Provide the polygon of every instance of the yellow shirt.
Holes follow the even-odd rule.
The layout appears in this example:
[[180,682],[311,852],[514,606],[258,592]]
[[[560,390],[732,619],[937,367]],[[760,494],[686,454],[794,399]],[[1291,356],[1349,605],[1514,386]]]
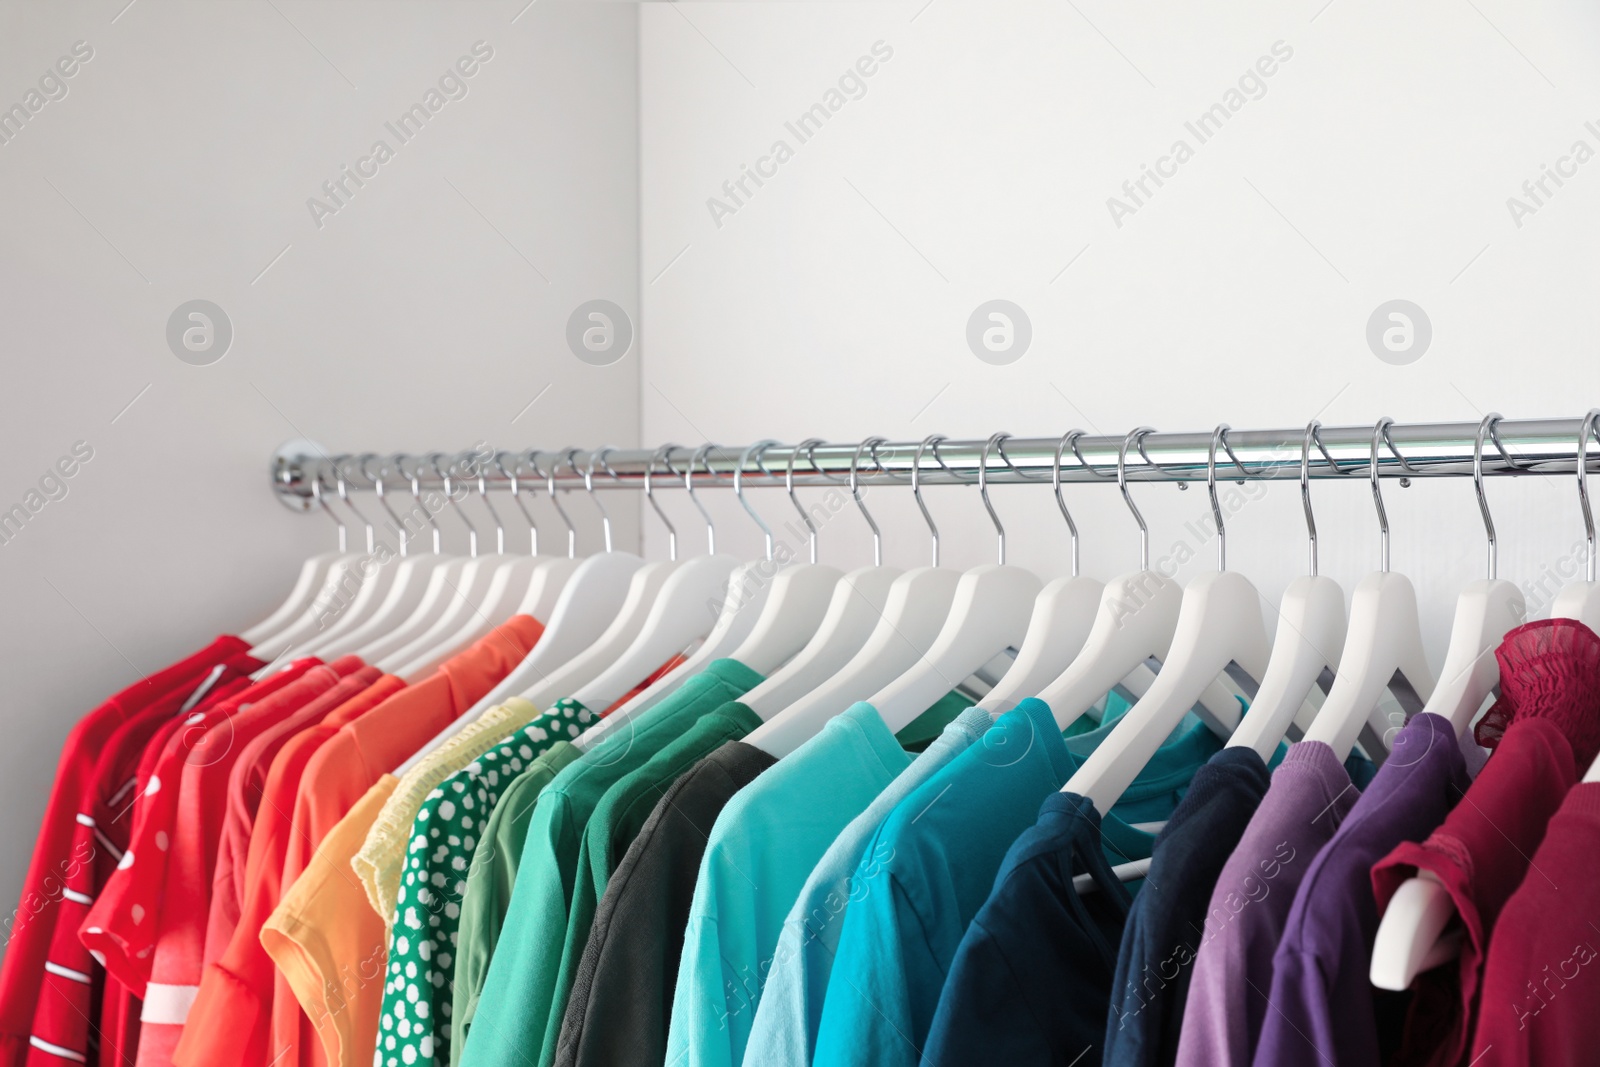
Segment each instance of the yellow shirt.
[[400,778],[351,863],[372,907],[390,928],[397,909],[404,862],[410,842],[413,823],[425,799],[446,780],[538,716],[539,710],[532,704],[519,698],[511,698],[489,709],[418,762]]

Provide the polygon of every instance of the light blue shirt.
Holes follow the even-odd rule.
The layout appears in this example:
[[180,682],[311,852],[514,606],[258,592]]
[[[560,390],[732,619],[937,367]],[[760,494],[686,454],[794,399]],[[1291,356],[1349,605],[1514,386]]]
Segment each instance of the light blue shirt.
[[846,909],[856,893],[867,891],[867,884],[854,877],[869,839],[888,815],[907,795],[983,735],[994,722],[990,715],[979,708],[967,709],[841,832],[811,872],[783,924],[771,967],[760,995],[743,1061],[751,1067],[810,1067],[823,1000]]
[[699,871],[681,955],[670,1020],[666,1062],[677,1067],[736,1067],[741,1063],[763,983],[774,956],[786,916],[816,864],[839,835],[912,761],[872,705],[860,702],[829,721],[820,732],[736,794],[715,821]]

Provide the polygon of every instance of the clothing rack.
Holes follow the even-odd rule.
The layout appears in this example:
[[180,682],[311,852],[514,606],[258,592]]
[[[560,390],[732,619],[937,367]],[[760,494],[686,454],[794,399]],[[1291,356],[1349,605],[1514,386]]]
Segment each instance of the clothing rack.
[[[854,471],[858,485],[908,484],[914,470],[923,485],[977,484],[981,473],[989,484],[1050,484],[1058,469],[1061,482],[1117,482],[1119,456],[1128,481],[1185,483],[1205,478],[1215,455],[1216,476],[1225,480],[1299,478],[1303,465],[1309,478],[1370,476],[1375,460],[1378,478],[1472,476],[1481,423],[1388,423],[1373,425],[1168,433],[1140,429],[1123,436],[1070,433],[1062,438],[993,436],[988,441],[929,438],[919,442],[767,442],[746,446],[663,446],[657,449],[569,449],[508,452],[481,447],[465,452],[391,456],[322,453],[305,441],[280,449],[271,461],[271,482],[280,499],[297,510],[311,510],[319,492],[375,489],[381,478],[390,493],[468,485],[509,489],[514,478],[532,488],[583,489],[679,487],[692,464],[694,488],[784,484],[788,476],[796,486],[845,485]],[[1600,468],[1600,447],[1591,454],[1579,429],[1587,425],[1600,441],[1599,409],[1582,418],[1494,419],[1480,455],[1484,476],[1574,473],[1581,453],[1589,470]]]

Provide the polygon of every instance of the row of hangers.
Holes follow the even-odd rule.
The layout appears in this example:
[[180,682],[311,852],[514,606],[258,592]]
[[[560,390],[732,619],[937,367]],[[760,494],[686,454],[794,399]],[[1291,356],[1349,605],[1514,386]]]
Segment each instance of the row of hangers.
[[[873,565],[845,572],[816,560],[817,525],[795,495],[795,463],[824,443],[812,438],[789,450],[784,489],[809,533],[810,561],[775,567],[773,533],[743,492],[748,465],[775,481],[761,457],[779,443],[765,440],[742,450],[733,478],[735,497],[765,535],[765,559],[746,563],[716,551],[714,526],[694,486],[698,464],[710,475],[711,444],[695,449],[682,473],[672,464],[679,446],[658,448],[642,478],[645,497],[669,531],[669,560],[652,562],[612,546],[610,519],[593,488],[596,465],[611,474],[602,448],[579,471],[576,448],[554,455],[543,470],[537,454],[426,458],[469,537],[469,556],[443,554],[439,528],[420,492],[422,461],[371,456],[324,461],[311,483],[312,501],[347,531],[327,498],[327,486],[366,525],[368,554],[326,553],[306,561],[286,603],[243,636],[262,660],[351,654],[411,681],[514,614],[528,614],[545,622],[542,639],[508,677],[396,772],[401,773],[491,707],[519,694],[539,708],[569,696],[591,708],[611,708],[677,654],[685,659],[574,740],[584,750],[622,729],[715,659],[733,657],[766,677],[742,699],[763,722],[745,741],[781,758],[816,734],[831,717],[858,700],[869,700],[894,732],[974,675],[990,687],[974,703],[997,715],[1029,695],[1044,701],[1061,729],[1096,710],[1109,690],[1121,690],[1133,704],[1064,787],[1108,811],[1190,710],[1229,746],[1249,746],[1266,760],[1291,734],[1327,743],[1343,759],[1357,745],[1381,763],[1394,730],[1381,703],[1386,693],[1406,711],[1441,714],[1463,738],[1499,680],[1494,648],[1527,614],[1522,592],[1496,575],[1497,540],[1482,481],[1486,443],[1512,468],[1491,413],[1478,425],[1472,475],[1488,540],[1488,574],[1460,594],[1443,670],[1436,681],[1425,658],[1414,586],[1389,568],[1389,528],[1379,481],[1380,450],[1415,472],[1394,445],[1387,417],[1374,425],[1367,467],[1380,530],[1380,568],[1357,584],[1346,616],[1343,590],[1317,570],[1317,536],[1308,484],[1312,448],[1342,475],[1312,422],[1304,429],[1299,480],[1310,548],[1309,573],[1291,581],[1282,598],[1275,641],[1267,641],[1260,594],[1244,575],[1226,568],[1226,532],[1216,490],[1220,449],[1241,478],[1257,477],[1232,453],[1226,423],[1212,433],[1205,476],[1218,540],[1218,569],[1182,586],[1149,567],[1149,530],[1128,488],[1129,451],[1151,466],[1141,426],[1122,439],[1113,476],[1084,462],[1076,429],[1058,441],[1051,483],[1071,539],[1071,574],[1047,583],[1006,561],[1006,533],[987,493],[991,451],[1014,472],[999,433],[985,443],[976,472],[980,497],[997,534],[997,562],[961,571],[940,566],[938,529],[921,495],[924,455],[946,470],[936,434],[921,441],[910,469],[912,494],[932,535],[932,565],[902,571],[882,564],[882,536],[859,491],[863,458],[881,470],[878,436],[856,446],[847,474],[850,495],[873,535]],[[1423,876],[1401,886],[1386,913],[1373,956],[1372,981],[1385,988],[1405,988],[1417,973],[1459,955],[1459,935],[1446,932],[1454,909],[1441,886]],[[1060,489],[1066,449],[1087,469],[1115,481],[1140,533],[1140,568],[1104,584],[1079,573],[1078,531]],[[1600,629],[1593,521],[1585,481],[1589,434],[1600,434],[1600,408],[1584,417],[1576,455],[1579,491],[1589,548],[1587,576],[1561,590],[1552,612]],[[707,554],[678,559],[676,531],[655,497],[656,464],[681,483],[707,523]],[[575,528],[556,494],[557,467],[570,467],[601,515],[606,551],[578,559]],[[374,567],[374,527],[349,501],[346,472],[353,466],[368,479],[401,536],[401,555]],[[522,502],[522,487],[542,480],[569,533],[567,556],[540,555],[536,526]],[[530,526],[531,555],[506,554],[504,529],[488,495],[487,466],[496,467]],[[391,474],[410,486],[413,510],[431,527],[433,553],[410,554],[406,524],[386,499]],[[472,483],[496,528],[496,553],[478,553],[478,532],[456,497]],[[1116,868],[1124,879],[1142,876],[1148,861]],[[345,605],[329,624],[326,607]]]

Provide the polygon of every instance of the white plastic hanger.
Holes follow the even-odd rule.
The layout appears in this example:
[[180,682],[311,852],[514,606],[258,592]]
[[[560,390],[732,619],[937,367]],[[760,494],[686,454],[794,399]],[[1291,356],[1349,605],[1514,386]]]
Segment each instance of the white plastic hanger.
[[[1216,454],[1219,444],[1226,446],[1227,424],[1214,430],[1208,454],[1207,489],[1217,530],[1219,571],[1194,579],[1184,592],[1171,651],[1147,693],[1134,704],[1061,789],[1081,795],[1102,812],[1109,811],[1212,682],[1226,670],[1254,694],[1255,684],[1264,674],[1270,653],[1262,618],[1259,592],[1242,574],[1226,570],[1226,532],[1216,490]],[[1220,724],[1230,731],[1237,724],[1237,704],[1234,719]]]
[[1314,419],[1306,428],[1300,463],[1300,485],[1309,543],[1309,574],[1293,579],[1284,592],[1279,608],[1279,623],[1271,653],[1258,693],[1225,747],[1251,747],[1264,760],[1269,760],[1306,704],[1313,687],[1321,681],[1325,692],[1330,687],[1345,642],[1346,622],[1344,595],[1337,582],[1318,574],[1318,539],[1309,491],[1309,455],[1314,441],[1332,466],[1332,462],[1318,436],[1321,423]]
[[[791,449],[785,475],[786,493],[809,531],[809,562],[787,565],[771,578],[772,588],[762,612],[744,641],[731,653],[731,657],[768,676],[793,659],[816,635],[830,605],[842,575],[838,568],[817,563],[817,540],[815,524],[796,498],[793,484],[794,464],[802,448],[809,456],[821,440],[812,438]],[[740,501],[762,528],[766,538],[768,563],[774,563],[774,545],[772,533],[760,516],[745,502],[736,478],[735,489]],[[761,452],[757,451],[755,458],[759,469]]]
[[[482,715],[522,689],[549,679],[551,673],[570,663],[597,642],[617,618],[644,560],[634,554],[613,552],[609,517],[592,492],[593,457],[584,482],[602,515],[606,551],[583,560],[575,569],[571,579],[563,586],[539,640],[518,665],[473,707],[445,727],[394,772],[398,777]],[[514,503],[529,521],[531,550],[537,557],[537,527],[519,499],[518,466],[508,472],[498,454],[494,463],[508,477]],[[552,501],[564,519],[568,518],[555,499],[552,484]],[[575,551],[575,541],[569,537],[569,551]],[[546,703],[533,705],[541,710],[550,706]]]
[[945,695],[998,655],[1022,646],[1043,583],[1030,571],[1005,564],[1005,531],[988,495],[987,460],[990,449],[1002,445],[1007,434],[995,434],[988,439],[981,452],[978,479],[980,497],[996,529],[998,563],[971,569],[960,575],[946,619],[929,649],[908,668],[868,699],[892,731],[901,730]]
[[[386,544],[380,553],[372,523],[346,498],[346,505],[362,519],[367,531],[366,553],[360,561],[360,581],[332,622],[301,646],[302,655],[320,655],[374,615],[387,596],[401,570],[399,563],[403,560],[405,545],[402,531],[399,555],[393,554]],[[383,475],[384,465],[376,454],[364,454],[357,461],[360,472],[373,483],[376,495],[382,504],[385,491]],[[375,473],[369,466],[375,462],[378,468]]]
[[[761,473],[771,476],[761,463],[761,455],[778,442],[767,440],[751,446],[741,455],[733,477],[735,497],[764,534],[765,554],[763,562],[742,565],[733,572],[723,613],[704,644],[684,662],[617,710],[633,716],[651,707],[677,689],[684,680],[701,671],[715,659],[731,658],[765,675],[792,659],[816,632],[840,576],[838,569],[814,563],[793,565],[779,570],[772,531],[744,496],[743,469],[752,457]],[[800,447],[815,447],[809,442],[792,450],[786,476],[788,491],[793,497],[793,464]]]
[[331,470],[344,502],[348,504],[344,478],[336,460],[325,458],[316,462],[310,486],[314,507],[320,507],[338,526],[339,552],[334,555],[309,599],[296,614],[267,638],[256,643],[250,648],[250,655],[269,664],[257,672],[258,677],[270,670],[273,662],[292,652],[298,652],[302,643],[325,627],[330,606],[343,600],[346,590],[359,582],[361,554],[348,552],[348,531],[344,522],[329,504],[322,481]]
[[[840,577],[835,583],[823,615],[809,642],[791,659],[743,697],[743,702],[765,721],[836,673],[859,651],[882,616],[892,583],[902,573],[896,568],[873,566],[856,569]],[[815,522],[793,493],[792,463],[800,448],[807,449],[808,458],[820,440],[813,438],[799,444],[791,457],[787,486],[790,499],[807,528],[811,563],[816,564],[818,531]]]
[[[1162,661],[1174,640],[1182,596],[1181,586],[1149,568],[1149,536],[1146,522],[1133,502],[1127,486],[1126,463],[1128,446],[1138,442],[1142,452],[1142,437],[1153,430],[1140,426],[1125,437],[1118,453],[1116,476],[1123,499],[1136,521],[1140,536],[1140,570],[1113,580],[1106,585],[1092,626],[1081,650],[1061,675],[1036,695],[1050,707],[1057,725],[1064,729],[1095,706],[1113,687],[1147,678],[1149,661]],[[1220,682],[1208,687],[1199,702],[1215,721],[1232,723],[1238,719],[1238,703]],[[1073,441],[1072,446],[1080,465],[1093,472]]]
[[1412,470],[1388,438],[1393,419],[1384,416],[1374,427],[1369,460],[1369,479],[1380,527],[1380,570],[1364,578],[1355,589],[1346,639],[1334,685],[1303,739],[1327,742],[1341,761],[1350,754],[1359,735],[1370,756],[1381,760],[1388,751],[1390,725],[1379,718],[1379,698],[1386,688],[1393,693],[1408,717],[1421,709],[1433,690],[1434,680],[1423,649],[1414,588],[1407,578],[1389,570],[1389,529],[1379,483],[1379,443],[1386,443],[1404,471]]
[[[745,739],[747,743],[780,759],[816,734],[829,719],[899,675],[928,650],[949,614],[960,573],[940,567],[915,568],[896,577],[890,584],[882,612],[861,647],[844,664],[773,715]],[[877,446],[885,440],[874,436],[860,443],[850,465],[850,493],[873,534],[875,568],[882,565],[881,532],[864,505],[859,488],[859,466],[863,450],[871,448],[875,463]],[[922,450],[920,446],[913,467],[913,492],[920,495],[919,469]],[[760,713],[772,703],[768,694],[757,694],[761,707],[749,705]],[[823,628],[818,640],[839,632]]]
[[[568,527],[568,557],[539,557],[535,536],[532,557],[506,557],[505,532],[499,516],[488,498],[485,465],[473,456],[479,498],[495,523],[498,562],[482,599],[477,605],[459,603],[427,633],[413,642],[412,648],[423,648],[394,673],[409,679],[425,677],[452,655],[490,632],[495,626],[518,614],[547,620],[564,585],[581,562],[575,558],[576,531],[556,495],[554,461],[548,482],[551,501]],[[593,456],[584,477],[587,493],[601,513],[606,551],[612,550],[609,517],[593,492]],[[492,460],[510,479],[513,498],[533,529],[533,522],[518,498],[520,485],[496,455]],[[576,474],[575,448],[566,454]],[[426,643],[432,635],[435,640],[431,646]]]
[[441,480],[446,501],[468,529],[469,553],[449,596],[443,597],[439,612],[404,641],[395,643],[367,660],[388,672],[414,681],[418,659],[449,654],[441,643],[461,627],[462,621],[481,611],[497,571],[507,561],[502,557],[480,554],[478,532],[455,497],[456,481],[452,473],[457,460],[441,466],[440,461],[448,458],[436,452],[427,458]]
[[[667,577],[632,645],[598,675],[569,696],[585,706],[600,712],[606,710],[673,656],[685,652],[707,639],[719,615],[709,612],[706,607],[727,598],[730,578],[737,562],[733,557],[715,553],[715,532],[709,515],[693,493],[694,466],[715,446],[705,445],[694,453],[685,474],[685,488],[707,523],[708,555],[685,561]],[[575,743],[582,749],[590,748],[611,731],[632,718],[613,713],[581,735]]]
[[[645,563],[632,572],[622,603],[597,639],[557,667],[554,661],[541,665],[539,659],[544,638],[530,654],[534,669],[525,672],[521,666],[512,674],[522,674],[517,683],[522,697],[539,708],[547,708],[597,677],[631,646],[642,629],[653,605],[667,579],[679,566],[676,530],[655,498],[653,480],[655,463],[662,462],[673,476],[677,476],[669,457],[679,446],[669,444],[658,448],[644,474],[644,495],[668,531],[669,560]],[[562,596],[577,586],[579,576],[575,574]],[[552,616],[551,629],[559,622],[560,606]],[[605,557],[592,557],[586,565]]]
[[413,503],[410,516],[420,514],[430,527],[434,555],[439,561],[427,573],[422,592],[411,611],[402,615],[385,611],[391,605],[386,602],[370,620],[349,636],[343,644],[345,649],[370,664],[377,664],[388,654],[404,646],[425,630],[448,609],[451,598],[460,587],[462,571],[468,561],[465,557],[443,555],[442,533],[429,507],[422,501],[420,485],[420,462],[409,473],[405,467],[406,455],[395,456],[396,469],[410,482]]
[[[1497,543],[1482,483],[1482,453],[1485,434],[1491,435],[1499,413],[1490,413],[1480,423],[1474,451],[1474,482],[1488,540],[1488,579],[1472,583],[1460,597],[1441,681],[1424,710],[1448,718],[1458,736],[1466,731],[1483,702],[1499,681],[1498,662],[1494,652],[1510,629],[1524,622],[1526,611],[1523,595],[1512,583],[1497,579]],[[1405,990],[1420,972],[1460,957],[1460,934],[1441,937],[1457,912],[1453,900],[1431,872],[1422,872],[1398,886],[1384,913],[1374,943],[1369,976],[1374,987],[1395,990]],[[1582,482],[1584,446],[1580,444],[1580,478]],[[1586,442],[1590,423],[1585,422],[1582,435]],[[1511,463],[1501,448],[1502,458]]]
[[418,608],[427,590],[434,582],[433,573],[456,558],[440,554],[440,536],[436,525],[433,530],[433,553],[410,552],[411,526],[389,506],[382,476],[391,466],[412,482],[413,500],[408,519],[419,515],[431,521],[430,512],[420,499],[420,484],[414,477],[405,475],[403,466],[404,456],[398,453],[382,463],[374,480],[377,500],[394,524],[400,558],[394,564],[394,572],[388,589],[366,618],[346,629],[336,625],[316,643],[315,653],[325,659],[355,652],[405,623]]
[[1060,438],[1052,474],[1054,496],[1069,530],[1071,549],[1071,576],[1048,582],[1036,597],[1022,644],[1011,666],[976,706],[995,714],[1002,713],[1062,674],[1081,651],[1096,617],[1105,586],[1098,581],[1080,576],[1079,532],[1062,495],[1061,476],[1064,449],[1085,433],[1077,428]]

